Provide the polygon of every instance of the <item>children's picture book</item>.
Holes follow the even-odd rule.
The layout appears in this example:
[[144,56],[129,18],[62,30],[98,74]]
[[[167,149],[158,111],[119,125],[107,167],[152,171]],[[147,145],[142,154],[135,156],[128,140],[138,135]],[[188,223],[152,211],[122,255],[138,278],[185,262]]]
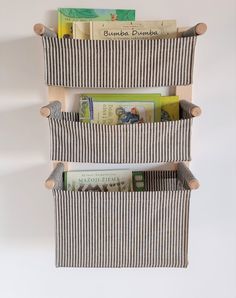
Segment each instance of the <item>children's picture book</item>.
[[177,96],[162,96],[161,99],[161,121],[172,121],[179,120],[179,97]]
[[109,192],[124,192],[133,190],[132,183],[132,171],[128,170],[106,170],[102,171],[72,171],[64,172],[64,189],[70,191],[88,191]]
[[73,34],[73,22],[78,21],[93,21],[91,20],[98,21],[135,21],[135,10],[123,9],[98,9],[78,8],[58,8],[58,38],[72,38]]
[[146,123],[155,122],[161,120],[161,98],[160,94],[81,94],[80,97],[80,122],[103,124],[116,125],[123,124]]
[[176,20],[165,20],[161,21],[126,21],[116,22],[100,21],[96,22],[90,21],[90,39],[98,40],[111,39],[150,39],[167,38],[171,38],[176,37],[177,31]]

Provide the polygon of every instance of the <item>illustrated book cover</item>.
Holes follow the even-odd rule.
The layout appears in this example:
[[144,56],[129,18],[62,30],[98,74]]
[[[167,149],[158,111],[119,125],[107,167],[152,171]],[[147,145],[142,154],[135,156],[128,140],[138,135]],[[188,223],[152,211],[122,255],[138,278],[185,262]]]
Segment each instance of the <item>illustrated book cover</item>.
[[109,192],[118,192],[131,191],[133,190],[132,183],[132,171],[128,170],[105,170],[103,171],[72,171],[64,172],[64,189],[70,191],[88,191]]
[[161,117],[161,98],[160,94],[82,94],[80,97],[80,122],[103,124],[116,125],[123,124],[146,123],[160,121]]
[[97,9],[77,8],[58,8],[58,38],[68,38],[73,37],[73,21],[90,21],[94,20],[99,21],[131,21],[135,20],[135,10],[119,9]]

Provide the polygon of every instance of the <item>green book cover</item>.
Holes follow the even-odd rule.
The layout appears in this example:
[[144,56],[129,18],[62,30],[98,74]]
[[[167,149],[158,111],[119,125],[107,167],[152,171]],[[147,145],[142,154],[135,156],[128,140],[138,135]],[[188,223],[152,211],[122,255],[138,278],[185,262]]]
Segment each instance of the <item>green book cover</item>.
[[155,122],[161,120],[161,98],[160,94],[80,94],[80,122],[103,124],[117,125],[122,124],[145,123]]
[[72,171],[64,172],[64,189],[70,191],[88,191],[109,192],[118,192],[131,191],[133,190],[132,183],[132,171],[128,170],[101,170],[99,171]]
[[133,179],[133,190],[136,191],[144,191],[145,189],[145,179],[144,172],[142,171],[133,171],[132,175]]
[[73,37],[73,22],[78,21],[135,21],[135,10],[119,9],[98,9],[78,8],[58,8],[58,38],[69,37]]
[[179,120],[179,97],[177,96],[162,96],[161,99],[161,121],[172,121]]

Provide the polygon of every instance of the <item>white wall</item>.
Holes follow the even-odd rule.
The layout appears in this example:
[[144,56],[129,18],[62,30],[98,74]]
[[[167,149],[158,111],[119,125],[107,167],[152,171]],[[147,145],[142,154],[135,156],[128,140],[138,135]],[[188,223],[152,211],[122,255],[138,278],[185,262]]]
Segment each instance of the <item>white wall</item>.
[[[50,298],[73,297],[124,298],[128,297],[197,298],[236,298],[235,280],[236,276],[235,196],[233,192],[235,184],[235,108],[235,64],[236,45],[235,36],[236,8],[232,0],[219,1],[203,0],[196,1],[186,0],[173,1],[147,0],[141,1],[127,0],[113,1],[109,0],[93,1],[60,1],[0,0],[0,110],[0,163],[0,297],[9,298]],[[196,50],[194,77],[194,101],[203,108],[203,116],[194,122],[191,168],[201,182],[201,188],[192,195],[191,204],[189,250],[189,269],[55,269],[54,264],[54,215],[52,194],[43,187],[43,182],[50,170],[49,159],[49,134],[47,121],[39,116],[39,107],[47,103],[47,90],[43,80],[43,60],[41,40],[33,34],[32,27],[35,22],[42,22],[49,25],[56,24],[55,8],[66,7],[129,8],[136,8],[138,19],[177,19],[178,26],[189,26],[201,21],[207,22],[209,28],[207,34],[199,39]]]

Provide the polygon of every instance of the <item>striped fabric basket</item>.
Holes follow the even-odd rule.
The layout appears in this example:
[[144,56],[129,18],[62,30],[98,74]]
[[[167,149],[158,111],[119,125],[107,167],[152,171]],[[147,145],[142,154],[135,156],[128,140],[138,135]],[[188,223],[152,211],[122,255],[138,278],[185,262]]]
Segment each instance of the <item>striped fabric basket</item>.
[[105,125],[85,123],[79,122],[79,114],[75,113],[61,112],[61,106],[60,102],[56,101],[47,106],[51,109],[49,120],[51,147],[51,159],[58,161],[93,163],[147,163],[166,162],[187,161],[191,160],[190,152],[192,116],[188,111],[188,106],[192,104],[182,100],[180,104],[181,120],[177,121],[172,121],[149,123],[115,126],[117,125]]
[[82,192],[64,191],[62,182],[63,164],[59,163],[49,178],[55,180],[53,194],[55,203],[56,235],[56,267],[187,267],[188,261],[187,255],[188,247],[189,205],[191,192],[188,186],[191,179],[195,179],[189,170],[183,164],[179,163],[177,171],[145,172],[145,191],[141,192]]
[[45,62],[45,79],[47,85],[84,88],[128,88],[149,87],[168,86],[185,85],[192,84],[194,54],[197,36],[183,37],[169,39],[149,40],[88,40],[66,39],[60,39],[52,37],[42,37]]

